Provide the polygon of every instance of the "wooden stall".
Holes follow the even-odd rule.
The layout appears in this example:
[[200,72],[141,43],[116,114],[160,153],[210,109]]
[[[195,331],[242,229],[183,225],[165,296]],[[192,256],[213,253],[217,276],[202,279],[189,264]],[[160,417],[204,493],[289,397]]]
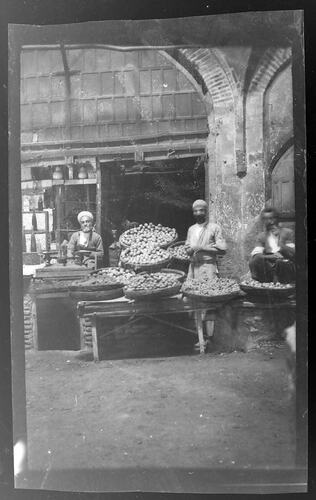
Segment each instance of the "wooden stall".
[[[122,297],[114,300],[100,301],[78,301],[78,315],[82,325],[91,329],[91,336],[94,361],[100,361],[102,354],[102,340],[112,336],[115,331],[128,327],[144,318],[150,318],[152,322],[156,322],[186,331],[192,335],[197,335],[199,342],[199,350],[201,354],[205,353],[206,345],[203,335],[203,321],[208,320],[215,321],[214,335],[212,339],[213,348],[218,349],[222,352],[230,352],[234,350],[246,351],[255,344],[251,332],[244,319],[262,313],[269,322],[270,333],[266,338],[281,338],[284,327],[295,318],[296,301],[292,299],[267,303],[260,301],[254,301],[241,294],[241,296],[214,302],[208,302],[196,300],[183,300],[182,296],[178,295],[154,301],[132,301]],[[185,328],[172,319],[174,314],[194,313],[196,318],[196,329]],[[122,318],[122,323],[113,329],[106,330],[102,329],[102,321],[112,317]],[[168,320],[161,318],[168,315]]]

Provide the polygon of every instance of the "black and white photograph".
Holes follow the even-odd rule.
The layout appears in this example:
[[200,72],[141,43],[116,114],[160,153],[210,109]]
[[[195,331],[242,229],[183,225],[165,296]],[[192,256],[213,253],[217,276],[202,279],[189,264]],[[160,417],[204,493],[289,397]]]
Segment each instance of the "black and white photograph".
[[15,489],[79,492],[243,493],[298,493],[307,492],[307,311],[304,14],[301,9],[231,13],[161,19],[87,21],[80,23],[46,25],[10,24],[8,59],[10,293],[14,470]]

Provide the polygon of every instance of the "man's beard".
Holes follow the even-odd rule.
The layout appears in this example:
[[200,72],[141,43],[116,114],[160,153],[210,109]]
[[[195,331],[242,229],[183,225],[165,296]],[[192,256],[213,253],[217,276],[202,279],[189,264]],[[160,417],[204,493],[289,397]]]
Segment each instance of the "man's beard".
[[195,219],[197,223],[204,223],[206,220],[206,216],[204,215],[199,215],[195,216]]
[[267,227],[267,231],[276,232],[278,232],[278,225],[274,223],[269,223],[268,225],[267,223],[266,229]]

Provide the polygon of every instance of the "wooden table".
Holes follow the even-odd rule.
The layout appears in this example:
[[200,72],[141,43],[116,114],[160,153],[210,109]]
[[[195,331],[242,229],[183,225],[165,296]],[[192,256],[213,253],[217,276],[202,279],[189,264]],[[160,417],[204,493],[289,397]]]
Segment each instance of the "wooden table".
[[[197,300],[183,299],[181,295],[177,295],[149,301],[137,301],[129,300],[124,297],[112,300],[81,301],[77,304],[79,320],[81,324],[81,331],[83,331],[84,318],[89,318],[91,322],[93,355],[96,362],[100,359],[100,341],[104,337],[138,321],[142,318],[148,318],[153,321],[198,335],[200,353],[204,353],[206,344],[203,335],[203,320],[216,320],[217,328],[215,329],[214,342],[229,352],[233,349],[239,349],[244,350],[249,332],[245,331],[244,316],[253,311],[260,310],[266,314],[279,311],[281,316],[295,315],[295,300],[291,299],[279,302],[266,303],[261,301],[251,302],[243,293],[241,296],[228,301],[216,302],[205,302]],[[167,321],[159,317],[160,314],[190,313],[195,312],[196,330],[190,329],[171,321]],[[128,321],[123,325],[121,325],[102,334],[99,328],[101,319],[110,317],[128,317]],[[275,326],[275,333],[280,333],[284,326]]]
[[[99,362],[100,356],[100,342],[102,338],[126,326],[126,323],[107,332],[102,335],[99,328],[100,320],[111,317],[129,317],[127,323],[130,325],[136,323],[142,318],[146,318],[161,324],[171,326],[194,334],[198,333],[200,353],[205,353],[205,343],[203,335],[203,312],[206,308],[210,314],[214,313],[221,304],[207,304],[195,301],[183,300],[181,295],[177,295],[170,297],[166,297],[153,300],[145,300],[139,301],[129,300],[123,297],[117,299],[101,301],[81,301],[77,303],[78,315],[81,322],[84,318],[90,318],[92,329],[92,343],[94,360]],[[160,314],[190,313],[188,312],[194,312],[196,316],[196,321],[197,331],[182,326],[174,322],[159,318]]]

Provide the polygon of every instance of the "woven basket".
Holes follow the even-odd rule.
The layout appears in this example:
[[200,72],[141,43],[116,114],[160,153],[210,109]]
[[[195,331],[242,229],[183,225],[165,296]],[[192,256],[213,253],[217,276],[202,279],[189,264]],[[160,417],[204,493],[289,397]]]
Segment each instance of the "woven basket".
[[[162,245],[157,245],[157,247],[165,249],[169,247],[177,241],[178,237],[177,235],[174,239],[169,242]],[[121,247],[124,249],[128,248],[132,245],[126,245],[123,241],[122,236],[123,238],[124,232],[119,238],[119,242]]]
[[[109,267],[105,268],[100,268],[96,270],[91,271],[90,274],[90,275],[94,276],[92,275],[96,275],[101,271],[105,271],[109,269],[115,269],[115,267]],[[120,286],[124,286],[124,283],[115,278],[112,278],[116,280],[118,285]],[[104,274],[106,274],[105,272]],[[117,270],[117,267],[116,268]]]
[[[177,261],[183,263],[189,263],[190,261],[190,256],[188,255],[189,256],[185,259],[181,259],[177,257],[172,255],[172,260]],[[185,241],[179,241],[177,242],[172,244],[169,248],[172,248],[186,244],[185,243]]]
[[181,287],[180,281],[178,285],[172,287],[155,290],[137,291],[132,290],[127,287],[124,288],[124,294],[126,298],[134,300],[154,300],[160,297],[166,297],[178,294]]
[[123,287],[110,290],[93,290],[95,291],[87,290],[76,290],[70,291],[69,295],[73,300],[78,301],[101,300],[109,300],[117,298],[123,296]]
[[193,300],[210,303],[225,302],[232,300],[232,299],[240,297],[241,295],[239,291],[237,291],[229,294],[217,295],[212,296],[208,296],[196,294],[189,292],[183,292],[183,295]]
[[101,284],[81,285],[70,285],[69,288],[70,291],[88,291],[90,292],[97,291],[114,290],[118,288],[121,288],[123,285],[119,283],[110,283],[106,284],[100,283]]
[[267,288],[255,287],[241,283],[240,284],[240,289],[246,293],[248,297],[251,297],[258,300],[265,300],[269,301],[274,300],[279,300],[286,299],[294,294],[295,294],[295,285],[291,286],[292,287],[276,289],[278,288]]
[[172,257],[168,257],[168,258],[154,264],[131,264],[121,259],[121,262],[124,268],[134,270],[135,272],[139,272],[143,271],[152,272],[157,271],[161,269],[169,263]]
[[177,280],[178,278],[181,283],[183,283],[186,278],[186,273],[180,270],[169,268],[168,269],[162,268],[164,269],[160,269],[159,273],[160,272],[168,274],[173,274],[177,275]]
[[168,248],[176,243],[178,239],[178,235],[176,235],[174,239],[170,241],[170,242],[163,245],[159,245],[159,247],[164,249]]

